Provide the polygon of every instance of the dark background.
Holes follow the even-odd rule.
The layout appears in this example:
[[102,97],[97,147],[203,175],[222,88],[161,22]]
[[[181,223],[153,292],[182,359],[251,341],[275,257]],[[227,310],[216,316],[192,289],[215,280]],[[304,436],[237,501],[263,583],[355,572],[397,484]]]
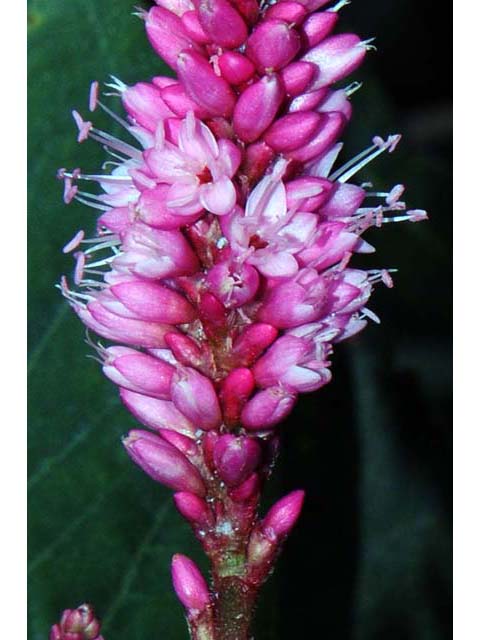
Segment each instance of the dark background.
[[[370,325],[360,336],[338,347],[334,360],[334,381],[319,393],[304,396],[284,427],[283,450],[276,476],[268,490],[268,501],[298,486],[308,489],[304,514],[264,592],[258,613],[256,639],[319,638],[326,640],[443,640],[450,637],[451,521],[451,279],[450,44],[449,7],[411,0],[358,0],[342,10],[341,31],[354,30],[365,38],[377,35],[377,48],[353,77],[365,83],[353,99],[355,114],[347,136],[346,153],[353,154],[367,146],[373,134],[404,133],[403,141],[394,155],[383,156],[360,176],[382,190],[402,181],[407,185],[406,200],[411,207],[429,209],[429,223],[392,225],[370,232],[368,239],[376,245],[377,253],[356,264],[399,268],[394,290],[378,289],[370,305],[382,318],[381,326]],[[104,619],[106,640],[179,640],[187,637],[182,612],[170,588],[169,559],[175,551],[186,553],[202,561],[198,546],[171,504],[170,492],[154,484],[127,460],[118,438],[134,424],[94,361],[85,359],[84,330],[53,287],[60,274],[71,272],[71,262],[59,250],[79,227],[94,229],[94,215],[79,205],[64,206],[55,172],[60,165],[94,170],[102,162],[102,151],[91,142],[77,147],[70,108],[86,111],[89,82],[113,73],[129,84],[164,71],[148,45],[140,21],[130,16],[133,0],[30,0],[29,5],[29,146],[30,248],[29,257],[30,357],[29,364],[30,640],[43,640],[62,609],[89,600]],[[100,116],[99,125],[110,125]]]

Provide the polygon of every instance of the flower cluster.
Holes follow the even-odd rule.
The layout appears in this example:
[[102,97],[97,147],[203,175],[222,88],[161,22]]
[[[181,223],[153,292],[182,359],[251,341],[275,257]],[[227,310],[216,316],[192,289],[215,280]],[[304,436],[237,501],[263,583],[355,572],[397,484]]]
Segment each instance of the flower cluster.
[[[127,115],[123,119],[98,99],[98,82],[91,85],[89,111],[101,108],[131,137],[130,143],[101,130],[74,111],[79,143],[90,138],[102,144],[112,158],[104,164],[105,173],[60,170],[66,203],[76,199],[99,211],[96,237],[88,239],[81,230],[63,250],[76,256],[74,288],[62,277],[61,290],[85,325],[114,345],[94,345],[106,376],[118,386],[123,403],[148,430],[134,430],[123,440],[130,457],[153,478],[174,490],[177,508],[191,524],[215,566],[222,562],[220,551],[234,539],[234,554],[245,559],[242,580],[250,586],[260,584],[268,573],[279,546],[298,516],[304,493],[297,491],[284,498],[260,521],[255,514],[260,489],[271,468],[277,448],[276,426],[291,412],[299,393],[315,391],[330,381],[330,358],[334,344],[359,332],[375,315],[366,305],[376,282],[393,286],[389,270],[364,270],[350,266],[353,254],[375,251],[362,236],[367,229],[393,221],[425,219],[425,211],[406,211],[401,184],[386,192],[369,191],[371,186],[350,183],[355,174],[380,153],[393,151],[401,136],[375,137],[370,147],[338,168],[333,168],[342,147],[338,140],[351,116],[350,96],[360,85],[332,88],[360,65],[371,44],[352,34],[331,35],[345,0],[322,12],[325,0],[289,0],[267,3],[254,0],[156,0],[157,6],[142,14],[152,48],[175,70],[178,79],[162,76],[129,87],[115,77],[108,86],[119,95]],[[193,625],[211,625],[209,593],[187,558],[174,557],[174,584]],[[78,186],[85,182],[97,182],[102,191],[93,193]]]

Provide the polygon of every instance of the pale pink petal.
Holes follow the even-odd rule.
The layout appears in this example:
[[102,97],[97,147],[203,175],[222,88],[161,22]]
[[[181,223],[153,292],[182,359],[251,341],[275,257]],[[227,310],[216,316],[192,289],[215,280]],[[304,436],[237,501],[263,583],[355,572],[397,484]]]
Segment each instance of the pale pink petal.
[[[290,254],[285,252],[275,253],[271,253],[267,252],[257,252],[247,261],[256,266],[259,271],[266,277],[290,277],[295,275],[299,269],[298,264],[294,257]],[[263,254],[259,258],[259,253]]]
[[224,177],[215,182],[202,185],[199,190],[199,198],[204,208],[213,213],[220,216],[228,214],[233,208],[236,202],[236,193],[234,185],[227,177]]
[[174,210],[175,214],[184,215],[190,215],[199,212],[203,207],[203,206],[199,199],[199,188],[198,181],[194,178],[188,182],[175,183],[169,189],[166,203],[168,207]]

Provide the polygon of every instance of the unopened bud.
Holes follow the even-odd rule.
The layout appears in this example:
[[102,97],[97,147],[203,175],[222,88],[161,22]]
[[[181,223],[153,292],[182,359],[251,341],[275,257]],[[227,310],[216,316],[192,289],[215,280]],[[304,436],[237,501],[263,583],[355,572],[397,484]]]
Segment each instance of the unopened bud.
[[248,35],[248,31],[245,23],[241,15],[232,6],[227,0],[196,0],[197,10],[200,23],[205,31],[210,37],[212,42],[221,47],[234,49],[242,45]]
[[189,614],[197,614],[203,611],[210,603],[210,597],[208,587],[204,579],[195,563],[184,555],[178,554],[173,556],[171,570],[174,589],[180,601],[187,610]]
[[176,407],[198,428],[206,431],[217,428],[221,424],[222,418],[219,403],[215,389],[210,379],[190,367],[186,367],[177,370],[173,377],[171,387],[171,397]]
[[268,127],[273,121],[285,95],[284,90],[279,79],[275,74],[271,74],[252,84],[245,89],[237,101],[233,115],[233,123],[236,134],[245,142],[252,142],[258,138]]
[[230,487],[237,487],[249,477],[259,464],[261,456],[261,448],[259,443],[255,438],[249,437],[238,437],[228,434],[220,437],[215,446],[214,453],[214,460],[215,466],[222,480]]
[[247,45],[246,54],[256,65],[260,72],[265,72],[267,69],[272,70],[278,70],[284,67],[293,59],[300,49],[300,38],[296,30],[282,20],[274,19],[266,19],[255,30],[248,40]]
[[281,499],[271,507],[262,522],[263,531],[270,537],[272,535],[276,538],[282,538],[289,534],[293,528],[300,514],[305,496],[304,490],[296,490]]
[[220,395],[225,423],[232,424],[238,423],[243,407],[255,388],[255,381],[252,372],[247,368],[238,368],[230,372],[227,377],[223,380]]

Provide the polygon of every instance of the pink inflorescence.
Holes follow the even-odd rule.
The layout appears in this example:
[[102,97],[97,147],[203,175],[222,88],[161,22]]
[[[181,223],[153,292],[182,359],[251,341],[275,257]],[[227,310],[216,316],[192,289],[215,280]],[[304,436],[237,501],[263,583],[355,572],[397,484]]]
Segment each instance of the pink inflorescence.
[[[374,137],[371,146],[338,168],[333,168],[343,145],[337,142],[352,114],[350,97],[360,84],[332,88],[358,67],[371,45],[353,34],[332,34],[343,2],[320,12],[325,0],[291,0],[260,4],[255,0],[157,0],[157,6],[142,14],[151,46],[176,72],[177,78],[162,76],[129,87],[115,77],[108,87],[120,96],[127,118],[121,118],[98,100],[98,83],[91,85],[89,111],[101,108],[125,129],[129,142],[106,133],[74,111],[80,143],[89,137],[103,145],[111,157],[104,173],[60,170],[66,203],[75,199],[101,212],[95,238],[87,239],[81,231],[65,247],[76,259],[73,289],[62,277],[61,290],[86,326],[115,346],[95,345],[106,376],[119,386],[123,403],[148,430],[134,430],[123,442],[132,459],[153,478],[176,490],[176,505],[211,551],[234,520],[250,541],[249,554],[253,581],[264,575],[275,544],[289,532],[298,514],[304,496],[296,491],[261,523],[252,516],[260,487],[275,458],[277,425],[291,412],[299,393],[314,391],[331,381],[330,360],[334,344],[358,333],[375,314],[366,307],[376,282],[392,286],[390,270],[365,270],[350,265],[353,254],[375,251],[362,236],[367,229],[390,222],[424,220],[425,211],[405,209],[401,184],[384,193],[350,182],[358,172],[381,153],[393,151],[401,136]],[[203,591],[194,587],[180,598],[198,605]],[[190,567],[177,558],[176,589]],[[103,191],[94,194],[78,185],[96,182]]]
[[54,625],[50,630],[49,640],[103,640],[103,636],[100,635],[100,623],[95,616],[93,609],[90,604],[83,604],[75,609],[68,609],[63,612],[60,622]]

